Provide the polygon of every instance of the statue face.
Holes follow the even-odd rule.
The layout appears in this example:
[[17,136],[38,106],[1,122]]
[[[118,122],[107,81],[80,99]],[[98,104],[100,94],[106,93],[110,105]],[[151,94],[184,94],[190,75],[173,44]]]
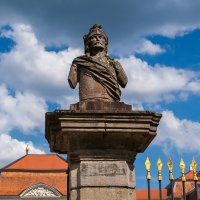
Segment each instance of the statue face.
[[94,34],[96,35],[92,35],[89,39],[89,45],[91,49],[101,49],[105,50],[106,46],[106,41],[105,39],[102,35],[98,34]]

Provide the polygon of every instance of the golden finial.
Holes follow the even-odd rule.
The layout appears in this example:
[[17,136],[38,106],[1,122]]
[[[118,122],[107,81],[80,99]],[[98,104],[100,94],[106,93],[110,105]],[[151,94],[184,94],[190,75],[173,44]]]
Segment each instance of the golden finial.
[[162,166],[163,166],[162,162],[160,158],[159,157],[157,162],[158,176],[158,180],[161,181],[162,179]]
[[172,173],[173,167],[173,163],[171,159],[171,157],[168,161],[167,166],[168,164],[169,174],[169,180],[174,180],[173,174]]
[[186,181],[185,175],[184,170],[185,172],[185,164],[183,160],[182,158],[179,165],[181,170],[182,176],[182,181]]
[[195,181],[199,180],[198,179],[196,171],[197,164],[194,158],[194,156],[191,163],[191,165],[193,172],[193,180]]
[[150,172],[150,168],[151,164],[149,159],[148,156],[145,162],[146,170],[147,171],[146,178],[148,180],[152,179],[151,178]]
[[29,147],[27,143],[26,150],[26,155],[28,155],[29,151]]

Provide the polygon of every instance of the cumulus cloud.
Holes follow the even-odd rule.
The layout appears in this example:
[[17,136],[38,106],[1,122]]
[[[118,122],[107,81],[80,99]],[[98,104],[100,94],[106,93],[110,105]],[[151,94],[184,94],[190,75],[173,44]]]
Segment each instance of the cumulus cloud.
[[10,138],[12,137],[6,134],[0,134],[0,168],[3,167],[11,162],[12,162],[18,158],[25,155],[25,149],[27,144],[29,145],[30,153],[33,154],[44,154],[45,152],[35,147],[31,141],[28,142],[20,141],[16,139]]
[[37,97],[30,93],[24,92],[26,93],[16,92],[15,96],[12,96],[9,92],[5,85],[0,85],[0,120],[0,133],[12,131],[10,130],[14,129],[18,129],[27,134],[29,133],[33,134],[35,129],[43,129],[45,112],[47,111],[47,106],[44,99]]
[[161,26],[160,31],[160,33],[158,34],[171,38],[175,38],[177,36],[182,36],[189,33],[189,32],[194,30],[195,29],[200,27],[196,26],[192,26],[192,24],[185,25],[185,26],[180,24],[176,24],[170,23],[172,24],[167,24],[163,26]]
[[163,111],[163,116],[162,116],[160,124],[158,128],[158,134],[154,142],[154,144],[159,145],[163,147],[163,149],[167,155],[170,155],[174,149],[174,148],[180,152],[185,153],[185,152],[190,153],[192,152],[199,153],[199,149],[200,137],[199,138],[200,123],[185,119],[180,119],[176,117],[172,111]]
[[[30,26],[22,24],[15,24],[9,29],[5,29],[1,33],[1,37],[6,37],[12,39],[15,43],[15,45],[10,52],[0,54],[0,134],[0,154],[1,164],[9,161],[12,161],[18,157],[24,155],[24,150],[25,142],[14,138],[16,134],[13,134],[13,138],[9,135],[11,131],[18,130],[18,138],[23,138],[23,134],[35,135],[39,139],[45,136],[35,133],[44,132],[44,125],[45,113],[48,109],[48,102],[56,103],[65,106],[69,105],[69,101],[72,103],[75,98],[73,93],[68,91],[67,74],[73,58],[81,54],[80,49],[66,49],[59,52],[50,52],[45,50],[45,45],[38,41]],[[28,142],[32,153],[45,153],[36,147],[30,142]],[[7,149],[7,154],[4,153]]]
[[[34,134],[38,133],[38,130],[44,130],[44,117],[47,110],[47,106],[43,98],[37,97],[32,94],[26,92],[24,93],[18,91],[14,94],[11,95],[12,92],[7,89],[5,85],[0,85],[0,144],[0,168],[7,164],[11,162],[24,155],[25,155],[25,148],[27,143],[30,148],[30,153],[45,153],[44,151],[38,148],[30,141],[26,142],[12,138],[9,134],[9,132],[15,129],[19,130],[21,134]],[[42,137],[39,134],[38,137]]]
[[187,90],[191,91],[196,94],[200,94],[200,80],[195,80],[197,81],[192,81],[192,82],[188,84],[187,88],[184,90],[188,91]]
[[163,53],[166,51],[160,47],[161,46],[157,44],[153,44],[151,41],[147,40],[143,39],[145,40],[142,40],[138,47],[137,46],[135,52],[143,54],[157,55],[158,54]]
[[199,74],[189,70],[177,69],[173,67],[161,66],[158,64],[154,66],[150,66],[147,62],[141,60],[141,59],[131,56],[127,58],[120,59],[120,61],[124,67],[128,75],[129,82],[125,91],[125,98],[128,99],[132,95],[132,102],[149,103],[154,103],[163,101],[170,102],[176,100],[178,96],[180,100],[184,100],[187,96],[187,94],[191,92],[195,92],[199,83],[199,78],[200,80]]
[[8,37],[15,41],[16,43],[15,47],[8,53],[2,54],[0,56],[1,60],[0,75],[0,80],[4,83],[16,90],[23,91],[27,91],[36,95],[42,97],[51,101],[63,101],[63,99],[67,93],[68,84],[67,81],[67,76],[72,60],[77,56],[81,54],[81,51],[78,49],[69,49],[58,52],[59,53],[46,51],[44,45],[38,41],[32,30],[30,26],[22,24],[16,24],[12,26],[13,30],[5,31],[3,32],[2,37]]

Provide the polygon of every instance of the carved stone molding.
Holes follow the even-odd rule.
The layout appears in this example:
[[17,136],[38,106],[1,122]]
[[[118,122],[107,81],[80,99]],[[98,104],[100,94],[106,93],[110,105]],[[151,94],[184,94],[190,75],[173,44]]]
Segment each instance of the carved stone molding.
[[61,195],[58,191],[50,186],[49,186],[45,184],[39,183],[41,184],[32,185],[34,186],[29,187],[21,193],[20,197],[23,198],[49,198],[47,197],[55,198],[59,198]]

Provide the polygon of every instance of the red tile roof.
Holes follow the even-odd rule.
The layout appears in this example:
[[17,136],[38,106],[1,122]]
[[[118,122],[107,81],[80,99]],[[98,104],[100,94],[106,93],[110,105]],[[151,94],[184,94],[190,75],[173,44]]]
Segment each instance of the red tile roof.
[[50,155],[44,154],[30,154],[24,156],[3,168],[2,167],[1,171],[41,171],[52,171],[61,170],[66,171],[68,165],[64,159],[57,155],[53,154],[48,154]]
[[[189,171],[185,173],[186,180],[193,180],[193,171]],[[180,177],[175,180],[181,180],[181,175]]]
[[[176,198],[180,198],[183,194],[183,189],[182,182],[180,181],[178,182],[176,182],[174,186],[174,197]],[[186,194],[192,190],[193,190],[195,186],[194,187],[194,182],[185,182],[185,190]]]
[[[185,190],[186,194],[191,191],[194,190],[195,185],[194,187],[193,175],[193,171],[189,171],[185,173],[186,180],[185,185]],[[177,198],[181,198],[183,194],[183,185],[182,187],[181,175],[180,177],[174,180],[174,197]],[[169,189],[170,187],[170,185],[169,185],[165,188]],[[199,171],[197,175],[199,178]]]
[[193,180],[193,171],[189,171],[185,174],[186,180]]
[[[136,192],[136,200],[147,200],[148,198],[148,190],[144,189],[137,189]],[[158,189],[151,189],[151,194],[150,192],[151,196],[151,200],[160,200],[159,191]],[[167,199],[167,189],[162,189],[162,199],[165,200]]]
[[21,158],[1,169],[0,184],[0,196],[9,195],[18,195],[26,189],[31,186],[36,184],[41,183],[48,185],[56,189],[63,195],[67,195],[67,174],[66,172],[68,165],[64,159],[57,155],[41,155],[37,154],[37,155],[30,154]]

